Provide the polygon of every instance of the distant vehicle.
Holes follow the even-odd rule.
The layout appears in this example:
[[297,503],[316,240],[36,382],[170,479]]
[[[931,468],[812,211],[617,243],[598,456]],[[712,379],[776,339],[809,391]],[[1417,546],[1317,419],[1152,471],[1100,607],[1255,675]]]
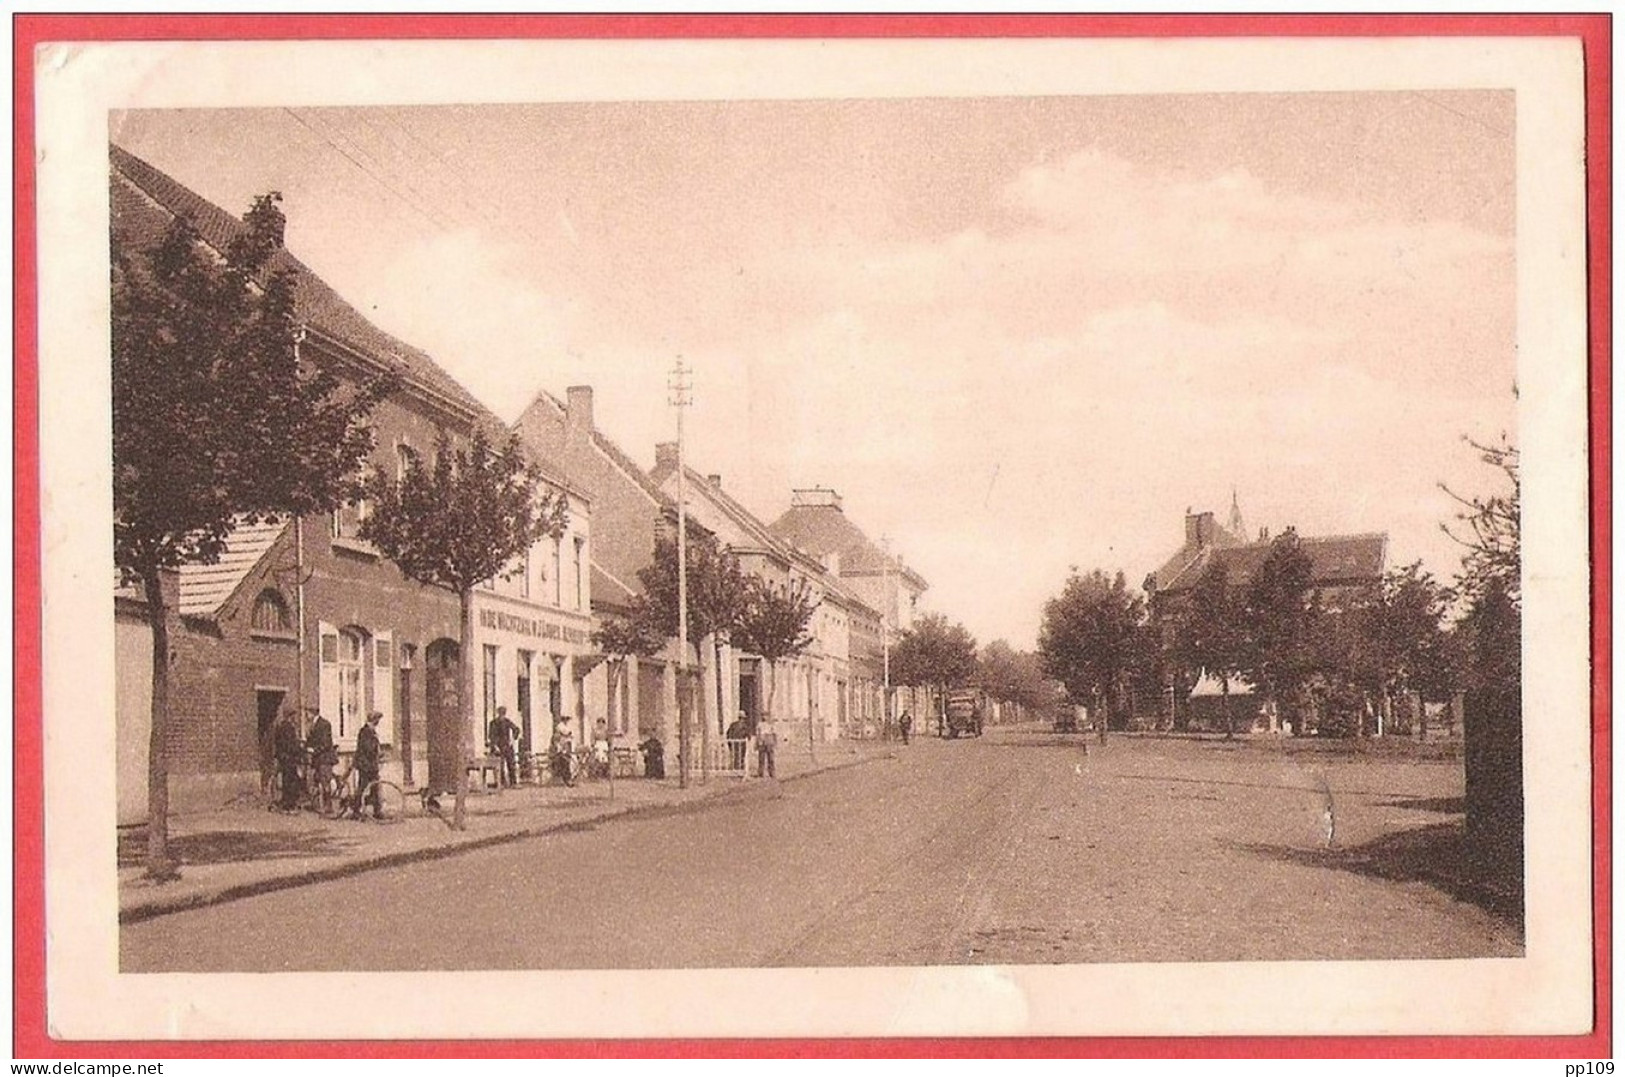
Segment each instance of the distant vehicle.
[[953,738],[961,735],[980,736],[983,730],[983,705],[980,692],[974,689],[959,689],[948,692],[946,700],[946,717],[945,736]]

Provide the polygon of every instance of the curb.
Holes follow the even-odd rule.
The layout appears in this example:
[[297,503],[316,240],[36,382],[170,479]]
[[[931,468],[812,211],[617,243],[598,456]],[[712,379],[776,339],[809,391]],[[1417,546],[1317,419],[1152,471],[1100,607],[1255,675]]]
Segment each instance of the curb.
[[[608,808],[585,818],[561,822],[551,822],[444,844],[361,858],[328,867],[241,883],[223,888],[144,902],[119,909],[118,923],[124,925],[285,889],[344,878],[380,869],[432,861],[539,836],[583,830],[603,821],[614,819],[687,814],[713,806],[719,801],[742,799],[747,792],[757,788],[757,782],[745,782],[732,786],[721,786],[681,802],[659,802]],[[776,781],[782,784],[883,759],[896,758],[893,752],[807,770]]]

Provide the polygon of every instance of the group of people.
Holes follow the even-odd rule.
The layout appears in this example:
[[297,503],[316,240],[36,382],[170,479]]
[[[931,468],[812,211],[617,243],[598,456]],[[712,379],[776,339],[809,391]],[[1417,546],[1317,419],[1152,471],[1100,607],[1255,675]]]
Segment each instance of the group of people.
[[[499,782],[505,789],[518,785],[518,750],[522,737],[522,729],[507,717],[507,707],[499,706],[494,717],[487,725],[487,748],[489,753],[499,761]],[[576,755],[573,735],[567,721],[561,719],[556,723],[548,745],[549,765],[554,780],[566,784],[574,784],[581,764]],[[606,722],[600,718],[594,726],[591,750],[585,761],[590,773],[595,776],[609,776],[611,746]]]
[[729,752],[730,770],[744,771],[748,739],[753,735],[756,739],[758,776],[776,777],[776,765],[775,756],[777,741],[776,727],[770,716],[763,716],[757,722],[753,733],[746,712],[740,711],[734,721],[726,728],[725,735]]
[[335,784],[335,771],[340,759],[330,721],[315,708],[305,708],[310,720],[305,736],[301,738],[292,708],[285,708],[274,728],[272,738],[272,754],[280,779],[280,795],[276,807],[284,811],[298,811],[302,794],[307,786],[319,796],[329,796],[336,785],[343,788],[352,773],[356,776],[356,794],[341,806],[341,813],[355,819],[362,818],[362,807],[370,807],[373,818],[382,818],[382,800],[378,786],[381,762],[381,743],[377,730],[382,714],[376,711],[370,713],[357,735],[356,746],[345,774]]

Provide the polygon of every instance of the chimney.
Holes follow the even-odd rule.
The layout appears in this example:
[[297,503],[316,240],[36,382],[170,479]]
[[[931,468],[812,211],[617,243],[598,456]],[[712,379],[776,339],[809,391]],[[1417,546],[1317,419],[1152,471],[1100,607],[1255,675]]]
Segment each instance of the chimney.
[[720,474],[708,474],[707,477],[708,482],[714,487],[720,489],[722,485],[722,478]]
[[841,555],[839,551],[830,551],[824,555],[821,559],[826,570],[831,576],[839,576],[841,573]]
[[591,386],[570,386],[567,390],[566,423],[565,445],[574,447],[586,444],[594,428],[593,401],[593,390]]
[[664,442],[656,444],[656,469],[676,469],[678,462],[678,444],[674,442]]
[[1213,512],[1192,513],[1188,512],[1185,518],[1185,543],[1187,547],[1199,548],[1212,543],[1216,533],[1216,524]]
[[796,488],[792,490],[792,507],[834,508],[837,512],[842,510],[842,500],[837,492],[830,488],[817,487],[813,488]]

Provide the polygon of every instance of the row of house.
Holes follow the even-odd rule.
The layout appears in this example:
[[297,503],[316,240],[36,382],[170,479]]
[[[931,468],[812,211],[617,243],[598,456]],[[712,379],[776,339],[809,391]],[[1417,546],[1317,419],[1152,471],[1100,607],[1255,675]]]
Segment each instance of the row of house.
[[[540,750],[560,721],[582,740],[599,720],[618,738],[676,743],[680,691],[693,692],[690,711],[717,726],[742,711],[753,725],[767,711],[819,741],[879,724],[884,707],[885,647],[911,620],[927,581],[879,548],[845,517],[840,497],[828,489],[796,491],[790,511],[764,523],[723,490],[719,475],[686,474],[686,512],[736,554],[746,570],[776,583],[805,585],[818,600],[810,650],[773,668],[726,645],[702,645],[690,678],[680,685],[676,643],[651,658],[606,656],[593,643],[594,628],[625,613],[641,591],[637,573],[652,560],[657,533],[677,520],[676,446],[658,446],[654,470],[646,472],[595,424],[592,387],[571,387],[563,400],[541,391],[510,430],[426,354],[376,328],[285,249],[272,265],[294,277],[303,359],[358,378],[389,369],[400,374],[400,389],[374,410],[374,470],[403,469],[413,454],[429,451],[442,431],[457,442],[482,429],[499,441],[514,432],[551,493],[568,502],[567,529],[527,551],[512,575],[491,581],[476,592],[474,654],[461,654],[456,596],[409,580],[357,533],[370,508],[363,500],[331,514],[237,528],[216,565],[186,565],[161,581],[172,599],[170,766],[174,810],[209,809],[257,789],[268,768],[268,732],[282,711],[316,708],[332,722],[341,750],[352,748],[366,714],[378,710],[392,776],[408,784],[449,789],[499,706],[521,727],[521,751]],[[240,220],[115,145],[110,148],[112,240],[115,247],[151,246],[177,217],[190,220],[204,244],[223,252],[244,227]],[[151,693],[152,637],[141,588],[114,588],[120,822],[144,818]],[[464,661],[476,663],[474,729],[465,729],[460,696]]]

